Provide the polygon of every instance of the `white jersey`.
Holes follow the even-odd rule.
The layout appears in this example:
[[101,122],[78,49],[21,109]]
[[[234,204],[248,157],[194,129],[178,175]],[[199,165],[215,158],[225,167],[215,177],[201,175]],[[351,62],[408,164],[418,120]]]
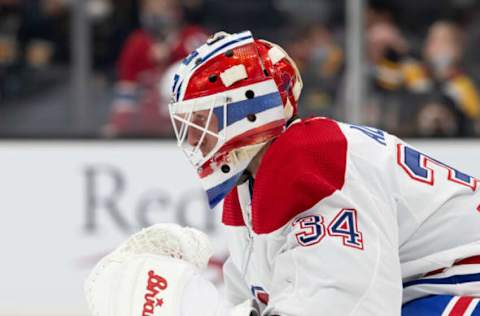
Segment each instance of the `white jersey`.
[[234,305],[253,297],[263,304],[263,315],[300,316],[325,315],[400,315],[401,304],[416,298],[432,294],[448,294],[480,296],[480,197],[477,179],[459,171],[421,152],[397,138],[377,129],[340,123],[322,117],[301,121],[293,125],[270,145],[263,158],[255,177],[236,187],[224,201],[223,221],[227,228],[231,256],[224,267],[228,298]]

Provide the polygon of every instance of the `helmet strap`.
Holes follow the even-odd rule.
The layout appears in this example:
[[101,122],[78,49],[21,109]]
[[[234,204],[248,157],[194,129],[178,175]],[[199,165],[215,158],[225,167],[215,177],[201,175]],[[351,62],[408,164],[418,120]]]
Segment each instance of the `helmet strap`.
[[286,123],[286,127],[288,128],[292,123],[298,119],[300,119],[300,117],[296,114],[294,115],[289,119],[288,120]]

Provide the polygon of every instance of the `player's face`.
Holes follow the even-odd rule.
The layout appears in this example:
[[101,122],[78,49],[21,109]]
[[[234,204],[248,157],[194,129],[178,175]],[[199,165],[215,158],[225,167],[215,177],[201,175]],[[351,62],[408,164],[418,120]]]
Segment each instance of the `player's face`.
[[194,99],[170,104],[170,112],[174,129],[176,134],[179,146],[183,149],[191,163],[197,168],[201,167],[202,165],[214,156],[225,139],[225,123],[227,120],[227,105],[228,100],[225,96],[221,95],[199,101]]
[[204,131],[207,130],[213,133],[217,134],[218,130],[218,120],[215,115],[211,115],[210,120],[209,119],[210,110],[205,110],[201,111],[193,112],[191,122],[197,126],[204,128],[202,129],[191,127],[189,128],[187,138],[189,143],[193,148],[198,146],[203,156],[204,157],[209,154],[218,142],[218,138]]

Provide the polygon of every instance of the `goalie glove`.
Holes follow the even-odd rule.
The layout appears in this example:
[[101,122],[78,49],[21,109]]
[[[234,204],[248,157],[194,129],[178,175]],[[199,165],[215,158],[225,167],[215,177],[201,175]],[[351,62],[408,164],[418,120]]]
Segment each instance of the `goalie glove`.
[[[172,316],[184,315],[183,305],[191,304],[195,305],[200,304],[191,300],[201,300],[204,295],[219,302],[219,295],[212,284],[200,276],[200,270],[205,268],[213,251],[207,236],[199,231],[191,228],[184,228],[174,224],[159,224],[143,230],[132,236],[115,250],[100,261],[89,275],[85,284],[85,291],[88,304],[93,316],[153,316],[157,315]],[[216,309],[221,308],[214,305],[203,307],[209,309],[205,315],[217,315]],[[201,288],[203,292],[194,291]]]
[[199,231],[191,228],[184,228],[174,224],[158,224],[143,230],[131,237],[110,254],[100,260],[87,279],[85,285],[86,298],[91,312],[93,316],[208,316],[260,316],[258,305],[255,300],[249,300],[239,305],[233,307],[220,296],[214,285],[200,275],[200,271],[206,267],[213,251],[207,236]]

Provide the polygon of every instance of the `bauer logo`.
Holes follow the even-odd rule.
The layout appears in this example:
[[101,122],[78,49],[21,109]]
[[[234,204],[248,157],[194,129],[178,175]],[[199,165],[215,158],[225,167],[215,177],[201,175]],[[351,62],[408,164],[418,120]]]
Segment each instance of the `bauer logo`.
[[164,300],[158,296],[160,292],[168,287],[168,284],[166,279],[158,275],[151,269],[148,273],[148,277],[146,289],[146,293],[144,297],[144,303],[143,307],[142,316],[151,316],[155,315],[155,310],[162,307],[164,303]]

